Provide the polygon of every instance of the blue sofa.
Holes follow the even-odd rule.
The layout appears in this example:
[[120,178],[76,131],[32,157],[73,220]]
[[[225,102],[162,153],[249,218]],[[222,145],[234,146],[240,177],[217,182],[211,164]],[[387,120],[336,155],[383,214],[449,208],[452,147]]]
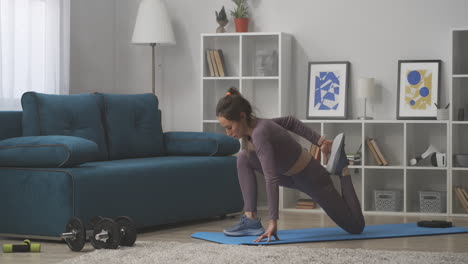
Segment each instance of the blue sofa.
[[52,95],[29,92],[22,96],[23,112],[0,112],[0,199],[1,206],[0,234],[4,236],[57,238],[64,230],[67,222],[74,215],[87,222],[94,216],[115,217],[122,215],[130,216],[140,228],[224,215],[241,211],[243,206],[237,175],[235,154],[240,146],[238,141],[225,135],[202,132],[162,132],[161,117],[157,97],[151,94],[126,95],[106,94]]

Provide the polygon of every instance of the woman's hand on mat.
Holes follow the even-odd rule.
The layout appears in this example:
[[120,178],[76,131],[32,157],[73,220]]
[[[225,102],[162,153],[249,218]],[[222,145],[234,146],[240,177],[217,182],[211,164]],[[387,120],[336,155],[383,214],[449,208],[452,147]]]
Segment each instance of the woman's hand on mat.
[[269,223],[269,225],[265,233],[257,238],[254,242],[260,242],[265,238],[267,238],[267,242],[268,244],[271,240],[271,236],[274,236],[276,240],[280,240],[277,234],[277,220],[270,220]]
[[331,149],[333,141],[331,140],[326,140],[322,142],[321,149],[324,159],[324,163],[327,164],[328,162],[329,157],[331,152]]

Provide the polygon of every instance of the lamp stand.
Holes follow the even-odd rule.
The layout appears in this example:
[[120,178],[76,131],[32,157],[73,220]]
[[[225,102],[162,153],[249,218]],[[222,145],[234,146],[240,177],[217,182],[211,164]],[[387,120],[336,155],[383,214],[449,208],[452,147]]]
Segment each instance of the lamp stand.
[[358,117],[358,119],[363,120],[371,120],[374,118],[372,117],[367,116],[367,99],[365,96],[364,101],[364,114],[365,115]]
[[152,48],[152,93],[155,94],[155,73],[156,69],[155,62],[155,49],[156,43],[150,43],[150,44]]

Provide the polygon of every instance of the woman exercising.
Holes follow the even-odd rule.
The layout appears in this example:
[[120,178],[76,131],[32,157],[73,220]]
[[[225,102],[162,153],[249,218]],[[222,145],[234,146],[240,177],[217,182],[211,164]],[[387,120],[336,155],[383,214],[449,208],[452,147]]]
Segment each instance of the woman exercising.
[[[363,231],[365,224],[360,205],[353,186],[348,168],[348,162],[344,149],[344,134],[339,134],[333,141],[327,140],[292,116],[269,119],[257,118],[252,112],[251,104],[234,88],[230,88],[227,93],[218,103],[216,109],[216,115],[219,122],[229,136],[242,140],[243,150],[237,155],[237,164],[238,176],[244,202],[244,209],[245,213],[238,224],[224,230],[226,236],[259,236],[254,242],[259,242],[266,238],[269,243],[272,235],[279,241],[277,233],[279,198],[279,186],[296,189],[305,193],[318,203],[332,220],[346,231],[352,234],[358,234]],[[257,217],[257,185],[255,171],[263,173],[265,179],[270,221],[266,232],[261,223],[261,219]],[[327,170],[287,132],[289,131],[303,137],[321,148],[327,166]],[[330,174],[339,175],[341,183],[341,195],[335,190]]]

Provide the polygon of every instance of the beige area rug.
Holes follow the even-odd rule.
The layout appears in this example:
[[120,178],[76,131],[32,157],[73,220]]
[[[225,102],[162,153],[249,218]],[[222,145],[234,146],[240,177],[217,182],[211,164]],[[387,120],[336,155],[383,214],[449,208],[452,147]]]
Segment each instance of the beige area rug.
[[107,263],[118,264],[122,263],[129,264],[158,263],[189,263],[198,264],[219,263],[223,264],[228,263],[257,263],[262,264],[283,263],[341,263],[345,264],[358,263],[374,263],[378,264],[385,263],[419,264],[468,263],[468,254],[462,253],[445,253],[371,250],[353,249],[307,248],[292,245],[284,246],[249,246],[227,245],[208,243],[153,242],[140,241],[133,247],[114,250],[96,250],[90,253],[62,262],[69,264],[91,264],[96,263],[103,264]]

